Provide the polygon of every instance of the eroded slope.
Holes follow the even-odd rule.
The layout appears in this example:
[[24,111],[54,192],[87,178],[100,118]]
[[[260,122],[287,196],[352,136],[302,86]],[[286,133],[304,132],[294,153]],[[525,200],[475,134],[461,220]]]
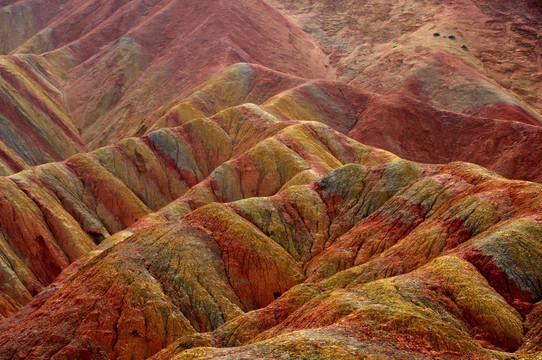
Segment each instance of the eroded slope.
[[[529,344],[539,336],[535,322],[540,298],[541,251],[540,184],[507,180],[472,164],[423,165],[396,159],[380,165],[347,164],[310,184],[286,186],[274,196],[244,199],[228,204],[210,203],[176,220],[163,220],[137,228],[125,240],[100,253],[34,301],[11,321],[3,322],[0,343],[5,359],[48,357],[59,359],[86,356],[101,358],[145,358],[170,345],[154,358],[214,358],[237,359],[249,356],[273,359],[279,356],[310,356],[320,358],[358,358],[362,356],[424,358],[505,358],[517,350],[531,352],[538,349]],[[524,333],[525,315],[531,332]]]

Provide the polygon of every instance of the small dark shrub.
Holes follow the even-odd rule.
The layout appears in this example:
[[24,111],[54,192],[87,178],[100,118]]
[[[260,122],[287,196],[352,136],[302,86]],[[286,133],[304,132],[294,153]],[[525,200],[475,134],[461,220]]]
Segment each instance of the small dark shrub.
[[449,35],[448,38],[452,40],[455,40],[456,39],[455,35]]
[[468,48],[469,47],[465,44],[462,44],[461,47],[462,49],[467,50]]
[[436,32],[434,33],[433,34],[434,37],[439,37],[440,35],[440,33],[438,32]]

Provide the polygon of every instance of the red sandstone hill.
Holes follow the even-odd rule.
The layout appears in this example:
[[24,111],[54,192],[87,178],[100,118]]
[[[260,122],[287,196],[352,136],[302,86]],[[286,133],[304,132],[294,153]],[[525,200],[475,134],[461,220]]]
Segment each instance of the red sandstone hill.
[[536,1],[413,1],[157,0],[0,0],[0,171],[0,223],[0,359],[363,359],[535,359],[542,356],[542,175],[541,76],[540,47],[542,9]]
[[519,4],[464,0],[450,4],[438,2],[410,3],[405,1],[390,5],[379,0],[365,2],[339,1],[298,2],[294,4],[280,1],[115,1],[21,0],[0,8],[0,36],[5,40],[0,45],[0,53],[19,55],[5,58],[0,76],[3,131],[0,146],[0,172],[6,174],[33,165],[63,159],[75,153],[113,143],[127,137],[145,133],[144,118],[229,65],[240,62],[256,63],[276,70],[310,79],[323,78],[342,81],[379,94],[402,93],[443,110],[498,120],[510,120],[539,125],[539,75],[542,71],[537,52],[539,5],[523,2]]
[[378,93],[400,91],[447,110],[469,114],[491,114],[498,118],[521,120],[516,105],[531,113],[530,105],[539,112],[542,107],[542,63],[540,59],[540,49],[542,5],[536,1],[457,0],[452,2],[399,0],[393,2],[382,0],[293,1],[281,0],[269,0],[269,2],[305,31],[311,35],[329,57],[339,79]]
[[[41,293],[26,308],[0,324],[3,334],[0,338],[1,358],[145,358],[165,348],[155,358],[242,358],[248,356],[273,359],[277,355],[348,359],[371,355],[383,358],[506,358],[516,351],[519,355],[540,351],[537,302],[542,298],[539,286],[540,263],[540,184],[506,180],[473,165],[458,162],[443,166],[417,164],[350,142],[337,149],[343,138],[337,132],[331,149],[314,140],[334,134],[324,124],[291,124],[248,152],[212,172],[212,191],[224,200],[242,199],[228,204],[208,201],[204,188],[193,192],[200,202],[186,216],[182,206],[159,212],[131,229],[115,235],[69,269],[60,280]],[[322,155],[319,161],[306,159],[317,171],[308,168],[294,151],[296,147],[315,146]],[[282,182],[271,188],[255,187],[250,178],[264,178],[287,169],[294,172],[282,174]],[[339,166],[341,157],[358,153],[357,164]],[[333,164],[340,167],[326,176],[319,175],[318,167],[325,168]],[[269,152],[274,152],[279,166],[292,163],[282,170],[270,161]],[[314,183],[301,174],[308,170],[313,172]],[[253,166],[236,167],[249,159]],[[298,161],[301,172],[296,175],[294,163]]]
[[[540,241],[539,216],[542,192],[539,184],[504,179],[472,164],[422,165],[402,160],[390,153],[365,146],[341,133],[359,126],[359,106],[367,106],[378,96],[336,83],[309,82],[244,64],[235,66],[201,87],[175,109],[204,109],[200,92],[221,83],[216,80],[239,70],[260,72],[259,77],[282,76],[281,84],[296,85],[260,105],[245,103],[219,110],[214,116],[180,120],[180,126],[156,130],[143,137],[125,139],[118,144],[25,171],[2,180],[2,214],[12,214],[1,219],[3,264],[2,312],[0,358],[146,358],[156,353],[156,358],[274,358],[276,354],[325,358],[358,358],[369,354],[384,357],[503,358],[540,351],[539,307]],[[291,120],[285,115],[323,107],[319,100],[340,95],[343,104],[317,114],[318,122]],[[256,84],[249,92],[256,99],[262,95]],[[174,121],[171,109],[164,116]],[[222,104],[220,98],[207,104]]]
[[[11,40],[1,44],[3,53],[44,54],[39,58],[53,74],[43,71],[37,74],[37,81],[47,83],[57,80],[52,84],[61,89],[62,102],[54,105],[70,115],[64,127],[76,128],[76,135],[68,134],[71,138],[81,136],[89,150],[108,144],[137,133],[142,117],[210,77],[214,73],[234,63],[245,61],[258,63],[282,71],[311,78],[326,78],[326,58],[309,37],[262,1],[87,1],[28,1],[17,2],[0,10],[0,21],[6,27],[0,27],[0,37]],[[26,112],[35,99],[17,101],[8,97],[19,112]],[[41,99],[48,95],[34,86],[31,93],[19,91],[23,98],[31,97]],[[37,164],[11,144],[6,144],[30,165]],[[9,113],[2,113],[8,122],[26,122]],[[64,152],[47,160],[60,160],[66,157]],[[10,86],[13,82],[9,77],[1,76]],[[64,147],[66,142],[58,139],[59,145]],[[8,166],[13,170],[20,170],[14,166]],[[6,98],[10,93],[4,92]]]

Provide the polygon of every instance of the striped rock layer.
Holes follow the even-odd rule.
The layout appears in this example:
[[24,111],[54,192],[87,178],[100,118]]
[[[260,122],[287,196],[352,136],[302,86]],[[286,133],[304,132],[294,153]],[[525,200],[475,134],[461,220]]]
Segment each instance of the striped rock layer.
[[[267,99],[238,105],[203,102],[215,83],[204,85],[178,104],[156,114],[154,122],[168,121],[170,125],[89,153],[75,155],[62,162],[44,164],[2,179],[2,214],[2,253],[2,315],[8,318],[0,324],[0,359],[132,358],[276,358],[282,356],[324,358],[500,358],[535,355],[540,350],[541,251],[541,186],[536,183],[507,179],[474,164],[455,162],[444,165],[419,164],[362,144],[346,135],[360,124],[359,110],[377,96],[332,82],[305,82],[283,76],[288,89]],[[344,104],[310,117],[326,98],[340,97]],[[188,119],[186,109],[203,114]],[[239,65],[228,70],[233,72],[251,67]]]
[[460,359],[536,359],[542,356],[542,169],[540,25],[542,10],[536,1],[370,1],[196,0],[0,0],[0,331],[0,359]]

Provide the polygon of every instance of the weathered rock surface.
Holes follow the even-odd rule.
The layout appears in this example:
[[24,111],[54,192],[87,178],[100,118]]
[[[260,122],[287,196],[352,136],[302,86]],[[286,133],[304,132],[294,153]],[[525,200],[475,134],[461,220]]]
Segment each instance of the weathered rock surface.
[[128,138],[113,146],[102,148],[91,153],[74,155],[63,162],[46,164],[0,179],[0,204],[2,212],[0,227],[3,237],[5,278],[11,278],[14,284],[6,288],[4,296],[13,299],[2,313],[2,317],[8,315],[29,300],[29,296],[21,297],[20,288],[26,285],[28,293],[34,296],[43,286],[48,284],[69,264],[88,252],[104,239],[133,225],[139,230],[143,225],[133,223],[156,211],[150,218],[176,219],[189,212],[212,202],[228,202],[254,196],[271,196],[285,186],[309,182],[346,163],[359,162],[369,165],[395,158],[392,154],[362,145],[320,123],[280,120],[255,105],[245,105],[228,109],[211,118],[198,118],[178,127],[154,131],[142,138]]
[[7,175],[21,170],[29,166],[62,160],[73,154],[85,151],[86,147],[63,102],[63,96],[62,89],[63,81],[53,66],[43,57],[27,55],[15,55],[13,56],[0,56],[0,175]]
[[[145,358],[155,354],[159,357],[229,357],[316,354],[322,346],[331,349],[323,357],[397,356],[490,358],[504,352],[534,353],[538,337],[536,303],[541,300],[540,275],[540,184],[508,180],[472,164],[420,165],[359,143],[350,137],[363,137],[374,112],[396,97],[371,94],[342,83],[297,79],[259,67],[239,64],[225,70],[181,100],[158,111],[146,120],[159,128],[140,138],[128,138],[115,145],[23,171],[0,180],[3,216],[0,220],[2,252],[2,317],[0,347],[3,358]],[[437,109],[409,100],[416,116],[430,120]],[[252,83],[235,82],[239,73],[251,73]],[[540,128],[522,123],[498,121],[502,124],[536,130]],[[468,116],[449,113],[452,119]],[[487,124],[487,119],[468,117]],[[280,92],[271,91],[270,81]],[[216,348],[192,349],[204,345]],[[219,348],[236,345],[235,350]],[[64,270],[57,282],[49,285]]]
[[524,121],[524,111],[533,113],[528,103],[540,112],[542,108],[541,76],[542,66],[539,56],[542,8],[537,1],[523,1],[461,0],[452,2],[430,1],[413,2],[408,0],[391,2],[380,0],[357,1],[353,0],[325,1],[321,0],[311,1],[268,0],[270,3],[306,32],[310,34],[329,57],[339,79],[378,93],[403,92],[435,106],[456,112]]
[[290,23],[278,12],[261,0],[241,1],[107,1],[51,0],[45,1],[21,0],[0,10],[1,22],[9,26],[0,30],[0,37],[11,38],[0,53],[22,53],[41,54],[65,72],[64,104],[90,150],[111,144],[125,137],[136,135],[140,128],[142,117],[209,78],[213,74],[227,66],[242,61],[258,63],[280,71],[311,78],[323,78],[327,76],[327,58],[309,36]]
[[[0,143],[0,173],[5,174],[18,171],[26,166],[63,159],[76,152],[112,144],[128,136],[138,136],[167,122],[149,123],[149,118],[174,104],[180,116],[197,114],[190,106],[180,106],[176,100],[215,73],[234,63],[245,61],[301,77],[340,80],[373,92],[393,96],[383,104],[411,103],[411,97],[435,107],[436,121],[453,117],[454,122],[472,124],[476,131],[487,130],[475,119],[452,116],[458,113],[492,119],[487,126],[496,134],[488,137],[523,136],[523,130],[512,129],[496,120],[511,120],[540,126],[540,66],[538,58],[540,6],[523,0],[520,5],[502,2],[465,0],[452,4],[431,1],[412,4],[405,0],[392,5],[376,0],[366,2],[338,1],[293,2],[283,1],[126,1],[20,0],[7,3],[0,9],[2,43],[0,53],[17,55],[5,58],[5,62],[19,61],[17,68],[8,67],[2,90],[16,110],[3,114],[11,132],[2,136],[4,144]],[[259,94],[237,87],[227,95],[243,104],[240,94],[247,93],[258,104],[265,94],[278,93],[293,84],[266,82],[264,78]],[[464,160],[461,153],[446,159],[414,157],[418,154],[434,154],[433,149],[413,149],[399,154],[414,161],[441,162]],[[252,73],[239,71],[235,74],[244,85],[252,84]],[[513,177],[514,163],[492,167]],[[388,124],[386,131],[393,130],[395,118],[380,112]],[[403,149],[402,144],[392,139],[385,142],[397,152]],[[214,105],[205,104],[208,117],[217,112],[209,112]],[[388,136],[398,137],[403,135],[394,130]],[[444,135],[438,131],[431,136],[439,139]],[[461,48],[462,41],[468,44],[467,50]]]
[[377,153],[372,165],[344,164],[313,183],[285,186],[271,197],[253,197],[226,204],[211,202],[177,220],[163,220],[132,228],[133,235],[89,259],[88,263],[64,278],[17,315],[1,324],[0,348],[5,359],[49,357],[59,359],[85,356],[97,358],[145,358],[158,352],[155,358],[227,358],[293,356],[311,356],[319,358],[357,358],[361,356],[437,358],[504,358],[518,349],[528,353],[538,350],[537,303],[542,297],[540,282],[542,257],[540,184],[507,180],[471,164],[422,165]]
[[0,0],[0,251],[0,359],[431,359],[538,359],[542,354],[542,170],[539,165],[542,156],[540,34],[542,9],[535,1],[384,1],[178,0]]
[[[526,123],[460,114],[437,108],[408,96],[400,94],[378,95],[343,83],[331,81],[309,81],[279,73],[256,65],[236,64],[219,73],[177,101],[162,107],[145,120],[145,126],[152,130],[166,126],[176,126],[196,118],[211,116],[218,112],[217,116],[231,116],[231,110],[220,112],[226,109],[247,103],[259,104],[267,112],[280,119],[315,120],[326,124],[360,142],[390,151],[406,159],[427,163],[445,163],[453,161],[467,161],[479,164],[510,178],[542,182],[542,172],[537,164],[542,153],[542,127]],[[526,118],[536,124],[536,119],[526,114]]]

